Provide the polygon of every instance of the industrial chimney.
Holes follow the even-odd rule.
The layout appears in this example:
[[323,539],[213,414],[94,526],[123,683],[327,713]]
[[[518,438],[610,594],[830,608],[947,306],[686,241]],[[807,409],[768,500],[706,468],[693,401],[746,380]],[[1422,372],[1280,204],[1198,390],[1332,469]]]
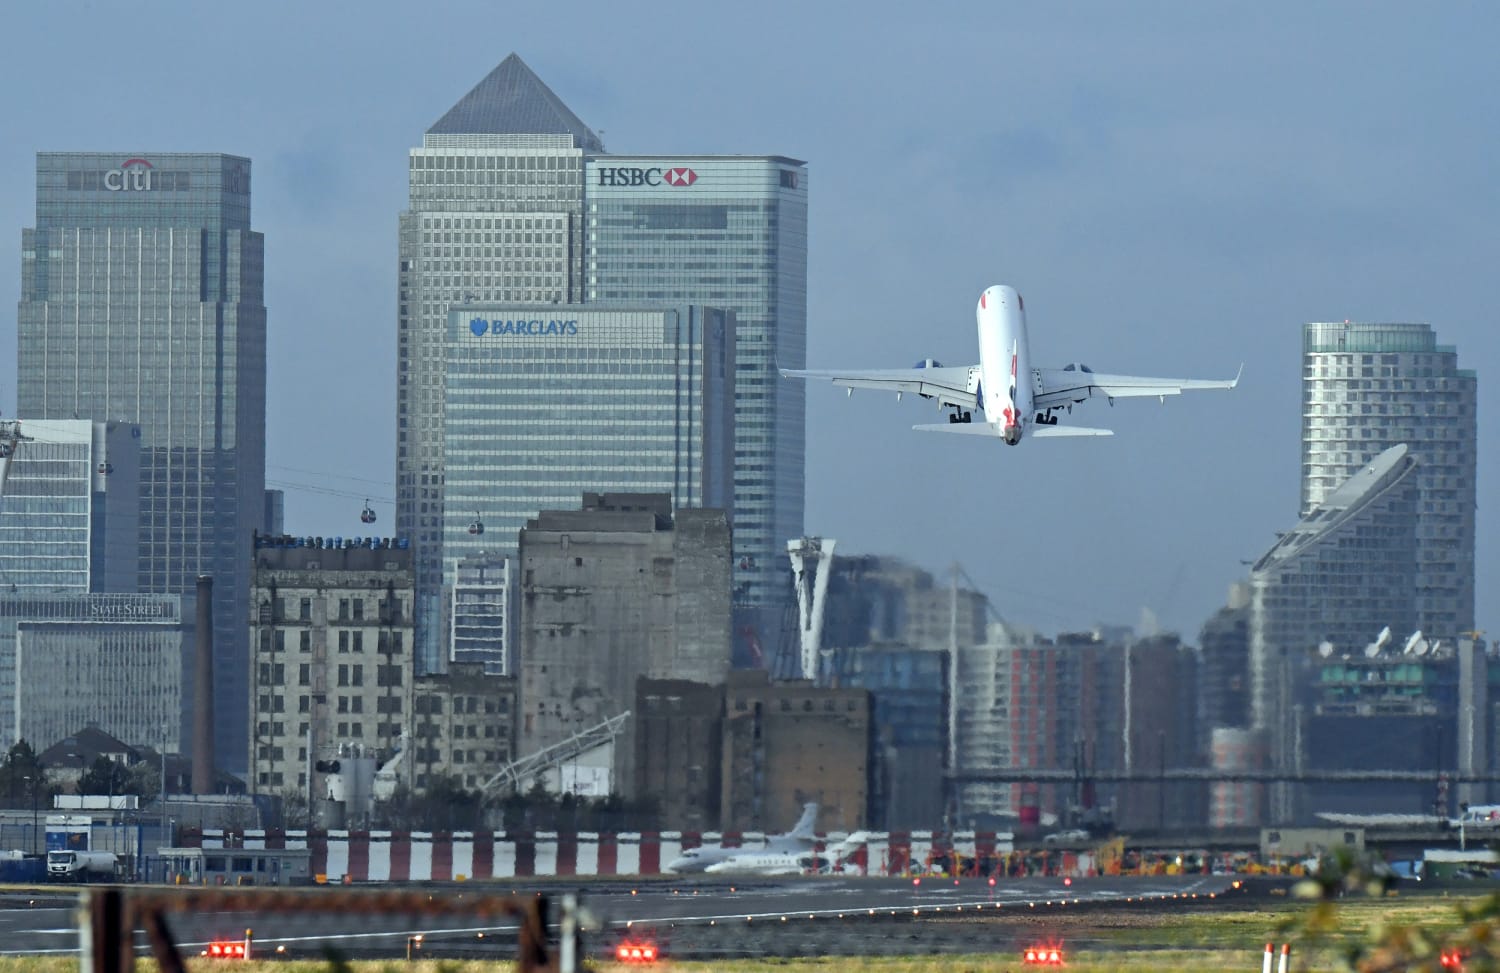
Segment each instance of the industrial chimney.
[[197,579],[196,596],[196,619],[194,673],[191,792],[195,794],[210,794],[214,792],[213,675],[213,622],[212,599],[213,577],[201,574]]

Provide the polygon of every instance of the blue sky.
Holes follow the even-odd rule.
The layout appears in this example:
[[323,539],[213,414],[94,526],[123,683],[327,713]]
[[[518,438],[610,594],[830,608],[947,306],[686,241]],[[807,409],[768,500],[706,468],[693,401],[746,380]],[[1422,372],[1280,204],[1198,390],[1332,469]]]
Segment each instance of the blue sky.
[[[1235,579],[1298,515],[1300,323],[1341,319],[1430,322],[1481,380],[1478,622],[1484,628],[1497,566],[1485,485],[1495,471],[1493,396],[1485,392],[1499,346],[1489,282],[1500,259],[1498,8],[1491,5],[1098,3],[841,4],[161,3],[5,4],[0,22],[0,362],[13,360],[21,227],[33,223],[36,150],[228,151],[254,160],[254,226],[266,235],[269,336],[268,478],[288,486],[288,528],[299,533],[368,533],[357,520],[363,497],[393,497],[396,215],[405,205],[406,152],[447,108],[513,50],[617,153],[784,153],[810,162],[809,364],[877,367],[974,360],[973,300],[988,283],[1013,283],[1027,298],[1035,362],[1140,374],[1223,377],[1245,362],[1242,388],[1172,401],[1090,405],[1078,420],[1116,428],[1114,439],[1026,443],[1021,449],[908,431],[938,414],[922,403],[809,389],[807,527],[851,551],[903,555],[937,572],[959,561],[1006,618],[1051,630],[1138,620],[1143,606],[1192,638]],[[0,410],[14,414],[14,367],[0,365]]]

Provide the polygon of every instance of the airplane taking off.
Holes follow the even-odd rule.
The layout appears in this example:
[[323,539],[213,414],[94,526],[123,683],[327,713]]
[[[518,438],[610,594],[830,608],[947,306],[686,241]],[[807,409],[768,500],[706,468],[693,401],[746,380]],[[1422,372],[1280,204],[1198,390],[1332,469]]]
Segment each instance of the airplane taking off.
[[763,844],[746,847],[725,847],[721,844],[711,844],[685,850],[664,867],[667,871],[679,874],[697,873],[712,870],[713,866],[744,856],[788,855],[793,856],[811,849],[816,841],[814,827],[819,804],[809,802],[804,805],[802,814],[795,826],[787,833],[768,837]]
[[[916,430],[960,433],[995,437],[1013,446],[1026,437],[1109,436],[1112,430],[1058,425],[1057,413],[1089,399],[1152,396],[1162,399],[1188,390],[1236,388],[1240,375],[1231,380],[1170,379],[1097,374],[1086,365],[1070,364],[1060,369],[1031,368],[1023,299],[1014,288],[998,284],[983,290],[976,309],[980,364],[949,368],[929,359],[910,369],[872,370],[779,370],[785,378],[824,378],[849,389],[866,388],[915,393],[949,410],[948,423],[915,425]],[[983,411],[985,419],[975,424],[972,419],[974,409]]]

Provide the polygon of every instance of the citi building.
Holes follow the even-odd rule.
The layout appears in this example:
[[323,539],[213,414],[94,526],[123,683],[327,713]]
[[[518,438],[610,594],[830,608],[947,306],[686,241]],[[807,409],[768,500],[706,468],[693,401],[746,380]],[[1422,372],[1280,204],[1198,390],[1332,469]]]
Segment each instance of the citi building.
[[264,503],[264,473],[266,316],[263,294],[263,237],[250,228],[250,160],[230,155],[138,152],[55,153],[37,154],[35,226],[22,231],[22,295],[19,307],[18,412],[24,418],[98,420],[138,426],[140,527],[134,583],[143,593],[180,594],[193,590],[199,574],[214,576],[214,732],[218,767],[243,771],[247,746],[247,634],[250,540]]

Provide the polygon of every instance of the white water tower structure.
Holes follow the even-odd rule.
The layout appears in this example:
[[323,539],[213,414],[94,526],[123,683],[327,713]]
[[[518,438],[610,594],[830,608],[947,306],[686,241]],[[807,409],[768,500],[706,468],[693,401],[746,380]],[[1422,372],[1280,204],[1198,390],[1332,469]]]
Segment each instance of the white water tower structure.
[[806,536],[786,542],[792,564],[799,615],[800,678],[817,680],[826,594],[836,541],[832,539]]

